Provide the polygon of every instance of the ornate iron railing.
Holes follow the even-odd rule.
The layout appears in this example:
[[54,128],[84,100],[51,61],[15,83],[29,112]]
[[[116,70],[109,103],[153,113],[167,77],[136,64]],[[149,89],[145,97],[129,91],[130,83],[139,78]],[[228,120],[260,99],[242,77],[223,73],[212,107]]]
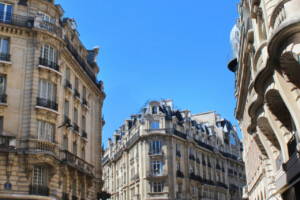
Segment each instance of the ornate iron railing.
[[59,71],[59,65],[55,62],[49,60],[45,58],[40,57],[39,60],[39,64],[43,66],[45,66],[52,69],[56,71]]
[[55,102],[51,101],[51,100],[39,97],[37,97],[37,105],[43,107],[49,108],[53,110],[56,110],[57,112],[58,108],[58,104]]

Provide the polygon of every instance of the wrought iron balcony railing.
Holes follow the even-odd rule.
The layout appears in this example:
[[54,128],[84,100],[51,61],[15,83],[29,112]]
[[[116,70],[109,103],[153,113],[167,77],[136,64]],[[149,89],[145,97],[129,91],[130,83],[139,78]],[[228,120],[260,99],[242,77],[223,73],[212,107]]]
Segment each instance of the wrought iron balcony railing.
[[56,71],[59,71],[59,67],[57,63],[49,60],[45,58],[40,57],[39,60],[39,64],[43,66],[47,67]]
[[79,92],[75,87],[74,92],[74,97],[80,98],[80,93]]
[[82,130],[82,134],[80,135],[84,138],[87,138],[87,134],[86,131]]
[[7,62],[11,61],[11,57],[10,54],[1,52],[0,55],[0,61],[7,61]]
[[184,176],[183,172],[182,172],[179,170],[176,171],[176,176],[180,178],[184,178]]
[[51,101],[51,100],[39,97],[37,97],[37,106],[39,106],[49,108],[53,110],[56,110],[57,112],[58,108],[58,104],[55,102]]
[[31,28],[34,26],[34,18],[32,17],[17,15],[13,14],[9,12],[0,12],[0,23],[8,24],[13,25],[24,27]]
[[5,94],[0,94],[0,103],[5,103],[3,104],[7,103],[7,95]]
[[290,157],[295,153],[297,152],[296,148],[297,144],[296,138],[294,134],[289,141],[287,145],[288,146],[288,150],[289,156]]
[[49,196],[49,188],[47,186],[39,185],[30,185],[29,188],[29,194],[34,195],[45,196]]
[[15,145],[16,137],[12,136],[8,136],[0,135],[0,148],[4,148],[15,147]]
[[79,132],[79,125],[78,127],[77,123],[74,122],[73,125],[73,129],[75,132]]
[[70,81],[69,80],[65,80],[65,87],[71,89],[72,89],[72,85]]
[[61,38],[62,36],[62,28],[53,23],[47,22],[49,21],[43,21],[43,20],[41,21],[36,25],[38,29],[39,28],[43,30],[45,30],[56,35]]
[[63,193],[62,196],[62,200],[69,200],[69,194],[67,193]]
[[88,103],[86,99],[84,98],[82,98],[82,104],[86,106],[88,106]]
[[70,152],[66,150],[62,150],[60,153],[60,157],[61,161],[72,167],[77,169],[78,170],[91,176],[93,176],[93,166],[88,163],[82,159]]

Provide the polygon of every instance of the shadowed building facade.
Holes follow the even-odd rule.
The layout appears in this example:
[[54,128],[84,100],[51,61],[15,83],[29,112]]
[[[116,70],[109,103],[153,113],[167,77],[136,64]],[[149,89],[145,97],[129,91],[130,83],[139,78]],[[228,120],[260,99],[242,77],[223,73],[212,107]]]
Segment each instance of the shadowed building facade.
[[244,189],[244,198],[251,200],[293,200],[300,199],[300,165],[299,154],[300,148],[299,144],[300,116],[299,96],[300,92],[299,76],[300,72],[299,56],[300,52],[300,0],[242,0],[239,5],[239,12],[240,16],[232,35],[238,38],[234,43],[236,58],[229,65],[229,69],[235,72],[236,94],[237,101],[235,114],[240,123],[241,128],[244,135],[244,158],[246,170],[247,185]]
[[109,141],[102,160],[104,185],[103,189],[112,195],[111,199],[116,200],[148,200],[152,199],[169,200],[194,200],[198,199],[211,200],[237,200],[242,198],[242,188],[245,184],[244,165],[240,159],[242,155],[242,145],[238,137],[235,129],[230,122],[222,118],[214,112],[210,112],[193,115],[188,111],[180,111],[173,108],[172,101],[167,100],[158,102],[156,101],[149,102],[142,110],[139,114],[132,115],[130,119],[126,121],[114,135],[114,139]]
[[80,41],[74,19],[63,18],[63,9],[52,0],[0,0],[0,196],[1,200],[34,199],[95,200],[101,186],[101,165],[99,161],[101,156],[102,118],[102,104],[105,96],[102,83],[96,80],[99,69],[96,62],[98,49],[87,50]]

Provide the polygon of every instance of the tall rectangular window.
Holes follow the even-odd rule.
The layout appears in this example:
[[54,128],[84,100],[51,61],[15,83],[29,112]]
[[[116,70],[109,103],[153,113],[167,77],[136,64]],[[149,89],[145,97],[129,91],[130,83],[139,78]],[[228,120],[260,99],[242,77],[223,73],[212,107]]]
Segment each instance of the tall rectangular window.
[[160,128],[160,124],[159,121],[151,121],[150,124],[150,129],[159,129]]
[[69,101],[65,100],[64,107],[64,114],[65,116],[69,116]]
[[48,64],[51,64],[51,62],[53,63],[57,63],[58,54],[56,49],[52,47],[49,45],[43,45],[40,50],[40,54],[41,58],[42,58],[48,61]]
[[66,80],[70,81],[70,79],[71,73],[69,68],[66,68],[65,74],[66,78],[65,76]]
[[77,155],[77,143],[75,142],[73,142],[73,147],[72,151],[73,149],[73,154],[76,155]]
[[4,134],[3,133],[4,127],[3,129],[4,125],[4,117],[2,116],[0,116],[0,135]]
[[84,85],[82,88],[82,95],[83,99],[86,99],[86,87]]
[[79,80],[76,76],[75,79],[75,89],[77,89],[78,91],[79,87]]
[[154,141],[151,141],[150,144],[150,152],[148,153],[153,154],[160,154],[162,153],[161,146],[162,148],[161,141],[157,140]]
[[39,82],[39,98],[40,98],[52,101],[52,102],[56,102],[56,95],[57,91],[56,86],[55,84],[49,81],[44,79],[40,79]]
[[2,95],[6,94],[6,76],[1,74],[0,77],[0,95]]
[[35,166],[33,170],[33,174],[32,183],[34,185],[46,186],[48,181],[48,172],[47,168],[40,166]]
[[44,121],[38,120],[37,123],[38,123],[38,127],[36,128],[38,128],[37,133],[38,131],[38,139],[41,140],[52,142],[54,141],[54,138],[55,128],[54,124],[49,123]]
[[155,193],[162,192],[163,192],[164,184],[161,182],[155,182],[151,183],[151,192]]
[[81,123],[82,130],[86,131],[86,118],[83,114],[82,116]]
[[9,54],[9,39],[5,38],[0,38],[0,48],[1,60],[7,60],[4,56],[8,54]]
[[11,22],[12,18],[13,10],[13,6],[10,4],[2,3],[1,1],[0,6],[0,21],[6,23],[7,23]]
[[72,117],[75,119],[73,119],[76,124],[78,124],[78,112],[77,108],[74,108],[74,114],[73,112],[74,116]]
[[151,166],[152,174],[157,176],[162,175],[162,161],[155,160],[151,162]]
[[65,136],[63,138],[63,149],[68,150],[68,138],[69,137]]

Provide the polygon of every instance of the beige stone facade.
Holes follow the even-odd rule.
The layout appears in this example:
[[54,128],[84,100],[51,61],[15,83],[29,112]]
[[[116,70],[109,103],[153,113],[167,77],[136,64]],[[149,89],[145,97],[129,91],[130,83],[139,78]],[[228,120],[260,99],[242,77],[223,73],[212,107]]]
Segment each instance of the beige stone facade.
[[97,82],[98,67],[95,60],[99,49],[87,50],[80,41],[74,20],[62,17],[63,9],[51,0],[0,0],[0,132],[0,200],[15,199],[32,199],[95,200],[101,186],[101,166],[100,162],[102,131],[102,106],[105,95],[103,91],[102,82]]
[[299,82],[300,66],[299,62],[300,46],[300,12],[300,0],[241,0],[239,7],[240,17],[232,36],[236,36],[234,42],[236,57],[228,66],[236,75],[236,116],[239,121],[244,137],[244,157],[247,180],[247,186],[244,190],[244,198],[251,200],[293,200],[300,199],[300,168],[299,151],[300,109],[299,102],[300,86]]
[[154,101],[148,103],[139,114],[134,115],[122,125],[118,131],[114,134],[114,139],[109,141],[102,160],[104,185],[103,190],[111,194],[111,200],[194,200],[198,199],[209,200],[237,200],[242,199],[242,188],[245,184],[244,164],[241,160],[242,152],[242,145],[238,137],[235,129],[230,122],[222,118],[214,112],[205,113],[193,115],[188,111],[180,111],[173,108],[172,101],[167,100],[158,102]]

